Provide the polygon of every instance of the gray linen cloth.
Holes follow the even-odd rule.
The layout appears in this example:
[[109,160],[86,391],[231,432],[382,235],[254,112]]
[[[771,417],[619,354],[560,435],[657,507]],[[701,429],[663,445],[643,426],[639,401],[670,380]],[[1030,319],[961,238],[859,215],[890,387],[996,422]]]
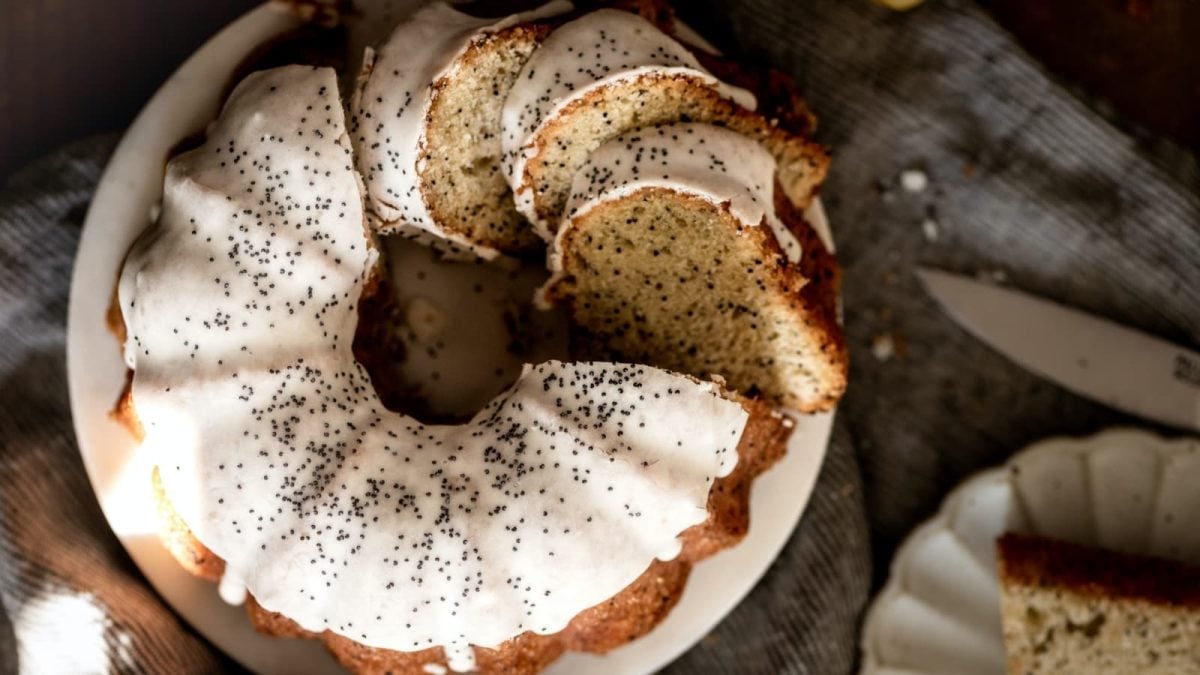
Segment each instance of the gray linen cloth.
[[[851,384],[809,508],[787,547],[755,590],[714,632],[667,670],[672,672],[843,673],[854,668],[858,625],[871,588],[880,583],[895,545],[964,477],[1047,435],[1086,433],[1117,423],[1138,423],[1026,374],[955,327],[922,292],[911,273],[917,263],[982,274],[1187,344],[1200,343],[1200,178],[1195,157],[1166,143],[1120,127],[1049,76],[973,2],[933,2],[909,14],[894,14],[861,0],[706,0],[683,5],[682,16],[728,50],[757,58],[796,74],[822,120],[818,138],[835,149],[834,170],[823,193],[845,268],[846,323],[854,359]],[[30,672],[219,671],[235,667],[178,620],[146,586],[104,523],[77,456],[65,389],[64,328],[69,277],[80,224],[114,139],[105,138],[70,146],[11,178],[0,190],[0,440],[0,668]],[[914,169],[928,180],[924,190],[905,189],[898,176]]]

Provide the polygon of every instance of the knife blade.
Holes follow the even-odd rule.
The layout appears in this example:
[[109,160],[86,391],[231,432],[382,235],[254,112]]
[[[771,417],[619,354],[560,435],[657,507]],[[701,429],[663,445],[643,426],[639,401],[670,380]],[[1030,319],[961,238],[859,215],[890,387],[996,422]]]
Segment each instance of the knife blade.
[[1166,424],[1194,430],[1200,429],[1200,353],[1066,306],[1014,290],[938,270],[919,268],[916,273],[927,290],[960,326],[1020,366],[1075,393],[1117,409]]

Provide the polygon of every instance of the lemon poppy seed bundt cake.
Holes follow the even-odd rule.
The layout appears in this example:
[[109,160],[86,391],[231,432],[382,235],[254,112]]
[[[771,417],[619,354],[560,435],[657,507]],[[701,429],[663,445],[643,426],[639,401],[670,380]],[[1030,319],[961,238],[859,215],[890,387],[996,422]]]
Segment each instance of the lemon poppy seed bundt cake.
[[706,523],[712,483],[734,471],[750,407],[716,385],[640,365],[550,362],[530,367],[511,389],[462,425],[429,426],[382,407],[369,378],[350,351],[359,297],[375,263],[332,70],[295,66],[252,74],[234,91],[204,145],[171,161],[165,183],[162,217],[130,255],[119,283],[134,412],[157,459],[162,492],[193,536],[222,561],[222,585],[227,595],[246,588],[260,607],[286,617],[306,632],[335,634],[366,647],[401,652],[441,649],[441,659],[459,671],[475,668],[474,647],[495,648],[527,632],[544,635],[562,632],[576,615],[613,597],[639,578],[653,561],[678,558],[686,529]]
[[[611,21],[638,29],[612,34],[652,63],[686,70],[722,101],[744,96],[705,73],[683,47],[668,46],[656,25],[624,10],[569,14],[553,4],[506,19],[476,19],[444,5],[429,5],[399,25],[372,56],[347,107],[333,69],[295,64],[252,73],[234,88],[199,146],[169,161],[160,217],[131,248],[120,275],[113,321],[131,377],[115,413],[153,454],[163,542],[185,569],[217,584],[226,600],[245,603],[253,625],[271,635],[321,640],[344,666],[356,672],[538,672],[566,651],[606,652],[650,631],[676,604],[693,564],[740,541],[748,530],[752,481],[781,457],[793,424],[775,405],[806,411],[827,409],[845,386],[845,351],[835,319],[837,265],[802,218],[777,154],[762,135],[732,125],[662,124],[657,117],[623,119],[626,134],[596,134],[571,177],[538,303],[560,302],[574,335],[573,358],[528,364],[504,391],[472,414],[430,422],[398,407],[389,376],[363,365],[403,356],[366,339],[386,332],[390,261],[379,235],[412,229],[480,256],[475,266],[514,253],[536,252],[541,240],[508,188],[503,137],[505,112],[521,75],[559,31]],[[639,326],[625,333],[606,329],[616,315]],[[688,335],[699,326],[720,337],[701,345]],[[636,242],[647,259],[620,256],[624,242]],[[634,350],[621,337],[643,333],[648,349]],[[629,9],[657,18],[656,3],[633,3]],[[589,87],[579,79],[563,95]]]

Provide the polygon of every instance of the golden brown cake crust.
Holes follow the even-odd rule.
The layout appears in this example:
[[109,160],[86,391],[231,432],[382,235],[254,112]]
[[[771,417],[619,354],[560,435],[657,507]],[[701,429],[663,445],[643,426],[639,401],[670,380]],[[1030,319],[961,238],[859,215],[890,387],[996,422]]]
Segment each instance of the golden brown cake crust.
[[832,386],[826,404],[831,407],[844,393],[848,382],[849,354],[839,316],[839,303],[842,275],[842,269],[835,256],[826,246],[816,231],[796,206],[777,189],[775,196],[776,214],[780,219],[797,238],[803,252],[799,266],[799,273],[807,281],[801,291],[803,302],[817,332],[825,336],[824,350],[831,354],[832,361],[838,364],[839,381]]
[[1051,588],[1068,588],[1078,594],[1099,597],[1146,601],[1155,604],[1200,608],[1200,568],[1160,558],[1122,553],[1045,538],[1006,532],[997,542],[999,566],[998,571],[1002,583]]
[[1152,557],[1124,554],[1037,537],[1009,534],[997,541],[1001,620],[1007,671],[1015,675],[1094,675],[1178,675],[1200,671],[1200,569]]
[[741,61],[693,47],[692,51],[704,67],[720,80],[750,91],[756,96],[759,112],[786,131],[809,138],[816,131],[817,118],[808,106],[793,78],[780,70],[769,66],[751,67]]

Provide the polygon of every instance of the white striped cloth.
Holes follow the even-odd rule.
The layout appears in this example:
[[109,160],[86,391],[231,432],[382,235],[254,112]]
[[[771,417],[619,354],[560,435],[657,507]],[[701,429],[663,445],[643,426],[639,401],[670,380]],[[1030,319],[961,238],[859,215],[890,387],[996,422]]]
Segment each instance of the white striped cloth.
[[0,554],[0,672],[64,674],[107,672],[221,672],[227,662],[183,624],[146,584],[104,521],[80,460],[70,420],[65,370],[65,323],[69,283],[80,227],[93,191],[116,138],[108,136],[71,145],[11,177],[0,190]]
[[[819,139],[833,147],[836,163],[823,194],[846,270],[847,329],[853,352],[852,384],[811,503],[793,539],[758,587],[713,633],[667,670],[671,672],[842,673],[854,668],[860,613],[899,539],[934,509],[947,490],[967,475],[1048,434],[1089,432],[1126,419],[1022,372],[955,328],[923,294],[911,274],[916,263],[1003,275],[1010,283],[1187,344],[1200,339],[1200,180],[1196,159],[1165,142],[1124,131],[1051,78],[972,2],[931,2],[911,14],[895,14],[862,0],[704,0],[679,4],[686,20],[730,50],[760,58],[797,75],[821,119]],[[88,485],[72,437],[65,385],[64,330],[68,284],[80,223],[114,139],[105,138],[70,146],[9,179],[0,194],[0,432],[0,672],[205,672],[235,668],[176,618],[146,586],[107,528]],[[924,190],[907,191],[897,176],[914,169],[928,180]]]

